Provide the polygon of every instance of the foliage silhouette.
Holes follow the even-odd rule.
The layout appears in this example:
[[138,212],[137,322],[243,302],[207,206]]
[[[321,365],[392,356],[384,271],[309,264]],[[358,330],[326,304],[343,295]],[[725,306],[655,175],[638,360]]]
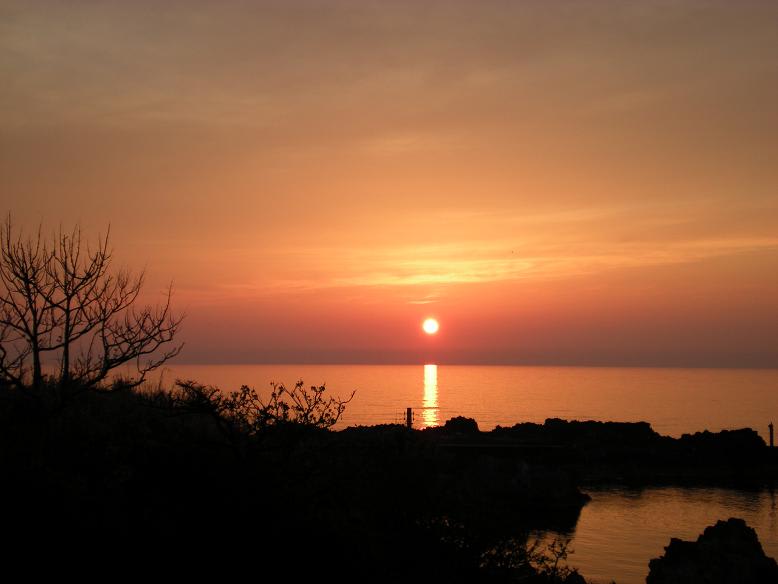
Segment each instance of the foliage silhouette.
[[570,541],[566,539],[555,539],[545,544],[538,539],[522,539],[511,538],[491,547],[480,555],[480,567],[495,580],[509,582],[549,582],[585,583],[584,578],[579,575],[576,569],[569,567],[566,562],[568,555],[573,552],[569,547]]
[[326,430],[335,425],[344,413],[347,404],[353,399],[355,391],[346,399],[324,395],[327,389],[324,385],[306,387],[301,379],[290,389],[279,383],[272,383],[268,399],[264,399],[251,387],[244,385],[237,391],[227,393],[214,386],[204,385],[192,380],[177,380],[172,391],[155,390],[144,394],[146,402],[159,408],[179,414],[193,414],[206,417],[214,423],[220,434],[238,454],[243,454],[243,449],[249,444],[256,444],[271,431],[285,430],[288,436],[295,431]]
[[90,245],[83,237],[78,225],[69,232],[61,230],[45,238],[40,226],[35,235],[27,237],[21,232],[15,233],[10,214],[0,228],[0,379],[10,386],[40,388],[44,382],[43,360],[57,360],[60,369],[54,377],[59,387],[94,388],[109,377],[118,367],[133,363],[138,374],[126,380],[135,385],[142,383],[148,373],[179,353],[183,345],[173,343],[183,317],[174,315],[171,309],[172,286],[168,289],[166,299],[161,305],[138,307],[137,303],[144,283],[144,272],[135,275],[124,269],[112,271],[113,252],[109,243],[109,232]]
[[200,384],[194,381],[185,381],[177,380],[175,389],[170,394],[171,403],[175,408],[209,413],[235,428],[235,430],[250,435],[254,435],[270,427],[284,424],[293,424],[322,429],[331,427],[339,421],[347,405],[354,397],[355,391],[346,400],[330,396],[325,397],[325,385],[305,387],[304,382],[300,379],[291,390],[281,383],[271,383],[272,390],[267,401],[262,400],[254,389],[244,385],[237,391],[226,394],[217,388]]

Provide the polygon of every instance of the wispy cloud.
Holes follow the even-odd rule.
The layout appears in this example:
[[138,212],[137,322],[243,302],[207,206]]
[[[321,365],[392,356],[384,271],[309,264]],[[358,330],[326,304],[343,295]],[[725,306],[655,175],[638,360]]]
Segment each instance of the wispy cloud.
[[[530,252],[522,252],[519,245],[472,242],[439,246],[402,247],[398,249],[355,252],[347,249],[327,251],[316,258],[315,264],[328,264],[332,275],[323,279],[277,282],[282,286],[286,284],[296,287],[319,288],[323,287],[444,285],[493,282],[526,279],[559,279],[617,269],[694,262],[714,257],[762,251],[778,251],[778,237],[772,238],[744,238],[692,240],[661,244],[631,243],[603,246],[580,244],[573,247],[541,246]],[[514,246],[520,251],[510,251]]]

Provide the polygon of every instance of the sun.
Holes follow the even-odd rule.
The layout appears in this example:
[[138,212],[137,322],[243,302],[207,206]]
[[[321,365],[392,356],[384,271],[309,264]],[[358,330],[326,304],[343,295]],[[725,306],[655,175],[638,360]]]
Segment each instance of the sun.
[[422,330],[429,335],[433,335],[437,333],[439,329],[439,324],[437,320],[433,318],[427,318],[422,325]]

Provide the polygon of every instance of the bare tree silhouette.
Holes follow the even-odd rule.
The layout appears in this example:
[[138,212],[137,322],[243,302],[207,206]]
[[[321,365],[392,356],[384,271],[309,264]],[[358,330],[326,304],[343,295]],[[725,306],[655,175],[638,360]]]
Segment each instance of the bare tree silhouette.
[[157,306],[136,307],[144,282],[144,272],[134,275],[125,269],[111,271],[113,253],[109,243],[109,232],[91,245],[83,239],[80,226],[68,231],[60,230],[47,239],[39,226],[36,235],[25,237],[21,231],[15,235],[10,214],[0,228],[0,381],[13,386],[39,388],[44,381],[43,364],[45,360],[58,361],[58,373],[52,376],[60,387],[73,384],[82,387],[94,387],[107,378],[121,365],[134,364],[137,374],[126,380],[131,386],[141,383],[148,373],[179,353],[183,345],[173,343],[183,317],[174,315],[171,309],[172,284],[168,289],[165,300]]

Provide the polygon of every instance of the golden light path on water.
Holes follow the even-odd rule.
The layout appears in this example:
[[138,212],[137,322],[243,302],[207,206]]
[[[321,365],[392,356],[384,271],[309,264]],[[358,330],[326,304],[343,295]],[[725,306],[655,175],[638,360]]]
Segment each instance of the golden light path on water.
[[438,389],[437,364],[424,364],[424,389],[421,415],[422,423],[422,427],[438,426]]

